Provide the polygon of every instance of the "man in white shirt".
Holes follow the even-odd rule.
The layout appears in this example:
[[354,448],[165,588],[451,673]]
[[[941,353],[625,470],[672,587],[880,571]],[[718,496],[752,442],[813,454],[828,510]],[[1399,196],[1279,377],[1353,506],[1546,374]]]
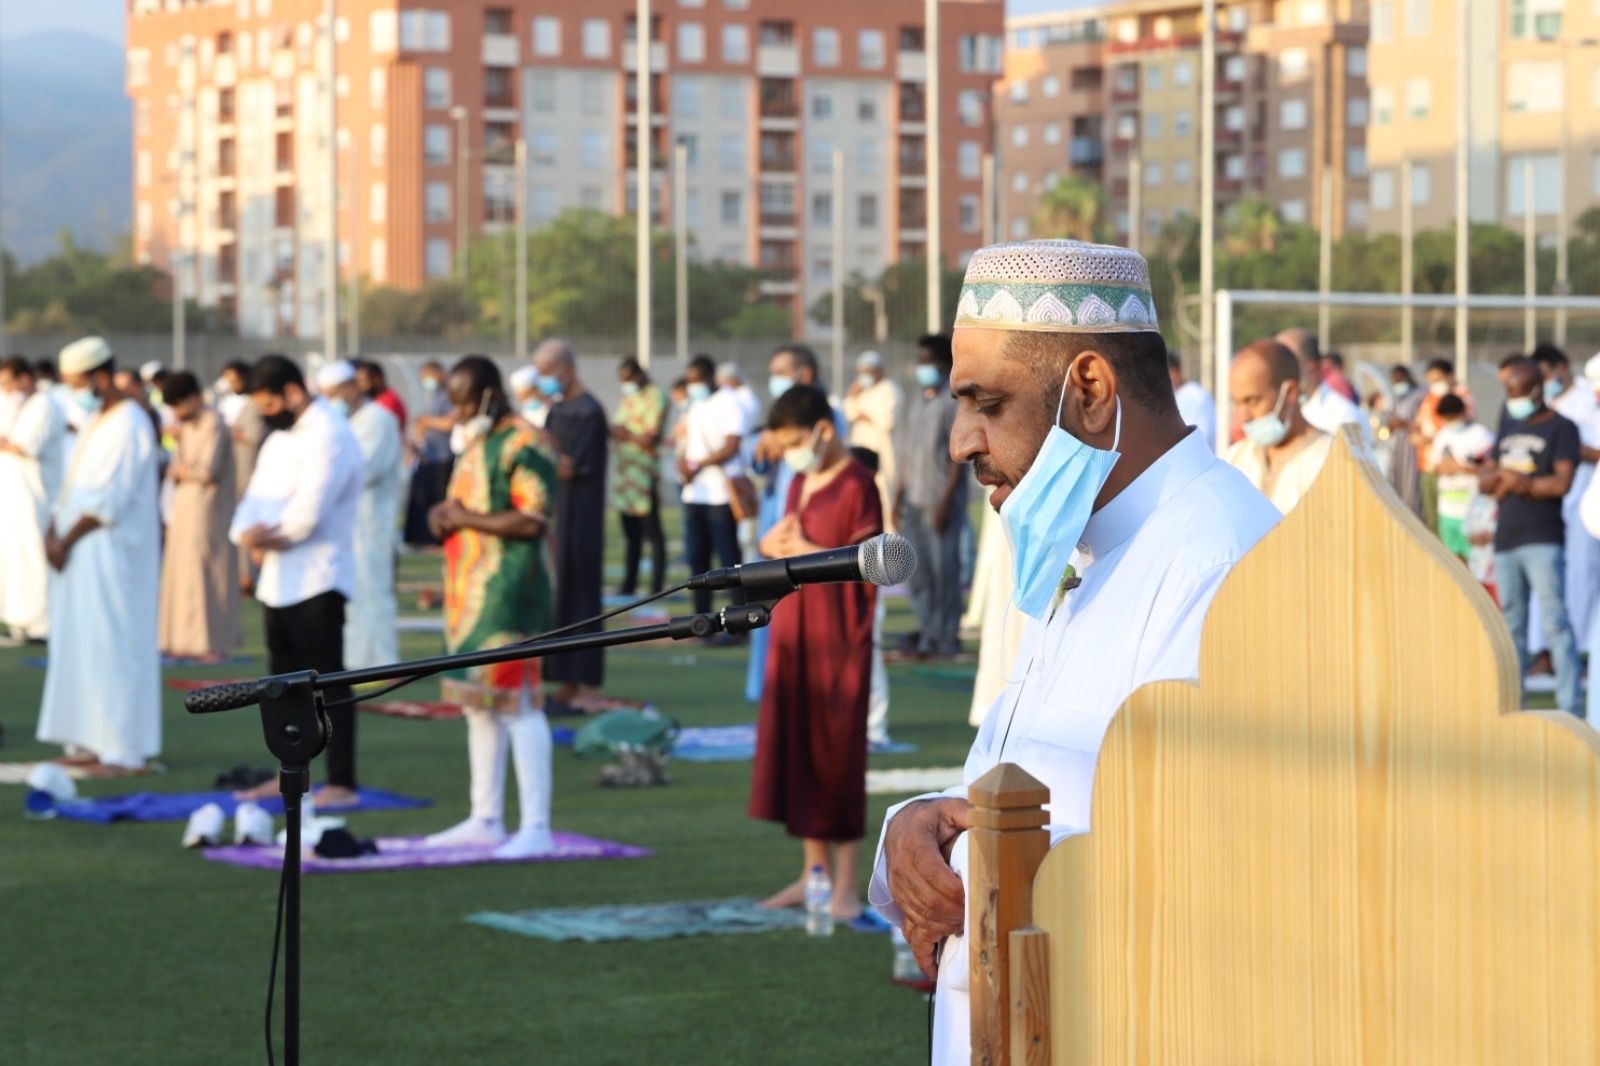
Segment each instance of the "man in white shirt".
[[1198,382],[1186,380],[1183,371],[1181,359],[1176,352],[1169,352],[1168,359],[1170,377],[1178,410],[1185,423],[1199,429],[1208,446],[1216,450],[1216,413],[1215,404],[1209,392]]
[[740,367],[734,362],[724,362],[716,367],[714,384],[717,390],[732,392],[745,419],[744,436],[748,436],[762,427],[764,406],[755,392],[748,384]]
[[895,440],[905,402],[905,396],[899,385],[885,375],[881,355],[875,351],[862,352],[856,362],[857,375],[843,401],[843,412],[849,427],[848,441],[850,445],[871,450],[879,457],[876,480],[880,490],[887,531],[893,531],[892,513],[892,489],[897,483]]
[[1596,460],[1600,458],[1600,405],[1589,382],[1576,382],[1568,357],[1560,348],[1546,342],[1537,346],[1532,356],[1544,375],[1544,394],[1548,406],[1577,426],[1580,438],[1579,460],[1571,487],[1564,498],[1562,508],[1565,525],[1564,598],[1574,635],[1580,648],[1587,648],[1597,600],[1600,596],[1600,542],[1585,530],[1579,516],[1580,503],[1596,471]]
[[363,467],[363,482],[354,538],[355,592],[347,607],[344,634],[344,658],[348,668],[360,668],[392,663],[399,659],[394,571],[397,535],[396,517],[400,496],[403,444],[396,419],[364,394],[357,385],[355,366],[345,359],[322,366],[316,378],[323,397],[346,418],[360,448]]
[[1367,451],[1371,451],[1372,443],[1370,422],[1359,406],[1341,394],[1323,379],[1317,340],[1307,329],[1296,327],[1279,332],[1273,339],[1293,352],[1300,362],[1302,409],[1305,419],[1310,425],[1326,434],[1335,434],[1342,425],[1353,424],[1358,426]]
[[870,889],[870,900],[904,931],[924,970],[937,973],[934,1063],[966,1063],[969,1058],[969,967],[964,937],[967,785],[1001,761],[1017,764],[1049,787],[1052,837],[1086,831],[1097,750],[1113,715],[1135,688],[1158,680],[1195,680],[1202,623],[1210,600],[1234,564],[1278,520],[1276,509],[1183,423],[1175,405],[1142,257],[1126,249],[1054,240],[1001,245],[974,254],[956,312],[951,387],[960,405],[949,448],[954,459],[973,462],[1016,547],[1015,600],[1032,620],[1004,692],[983,724],[965,767],[963,786],[894,807],[888,814]]
[[1299,364],[1292,352],[1276,341],[1260,340],[1237,352],[1230,366],[1230,399],[1244,430],[1244,438],[1228,447],[1223,458],[1238,469],[1286,515],[1317,479],[1334,438],[1308,424],[1299,402]]
[[[324,400],[309,395],[300,369],[283,355],[267,355],[254,364],[249,385],[250,396],[271,431],[261,446],[252,478],[231,522],[230,540],[261,559],[255,597],[263,604],[269,671],[279,673],[309,669],[324,673],[344,670],[344,629],[346,605],[356,591],[354,536],[364,480],[360,447],[347,422]],[[327,691],[331,731],[326,750],[326,783],[314,798],[319,807],[346,805],[356,800],[355,710],[349,689]],[[267,782],[264,795],[277,792],[277,782]]]
[[[678,464],[685,507],[685,548],[690,572],[698,574],[711,568],[713,549],[723,568],[738,565],[743,561],[736,523],[730,503],[733,479],[746,477],[740,448],[747,429],[746,416],[734,391],[713,388],[714,365],[702,355],[691,362],[685,374],[689,399],[683,455]],[[693,592],[694,612],[702,614],[711,610],[711,594],[707,589]]]
[[51,508],[60,490],[67,433],[65,417],[48,393],[35,388],[35,369],[21,356],[11,356],[0,363],[0,393],[6,400],[0,411],[0,513],[10,517],[0,524],[0,621],[16,636],[42,640],[48,630],[47,571],[43,541]]

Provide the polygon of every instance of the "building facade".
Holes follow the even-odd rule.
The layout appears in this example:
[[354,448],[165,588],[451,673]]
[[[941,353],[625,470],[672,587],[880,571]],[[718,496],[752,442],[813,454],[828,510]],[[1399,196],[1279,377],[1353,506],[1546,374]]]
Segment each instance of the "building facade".
[[[247,336],[313,336],[321,330],[329,211],[337,214],[339,274],[409,289],[456,272],[465,240],[512,225],[516,188],[514,145],[526,141],[528,225],[535,228],[569,207],[631,214],[635,204],[635,75],[639,54],[633,2],[617,0],[340,0],[335,26],[338,195],[330,196],[323,0],[129,0],[127,83],[135,114],[135,251],[143,261],[176,268],[190,297],[230,314]],[[929,211],[925,174],[929,112],[922,0],[860,5],[838,0],[657,0],[648,30],[653,216],[671,225],[673,146],[686,149],[684,211],[694,255],[771,270],[763,294],[791,309],[798,329],[837,271],[873,277],[893,261],[925,258],[929,225],[939,225],[946,264],[960,263],[981,242],[981,157],[993,139],[990,99],[1001,65],[1003,0],[940,0],[941,204]],[[845,261],[833,262],[833,212],[845,212]],[[834,151],[844,160],[843,202],[833,203]]]

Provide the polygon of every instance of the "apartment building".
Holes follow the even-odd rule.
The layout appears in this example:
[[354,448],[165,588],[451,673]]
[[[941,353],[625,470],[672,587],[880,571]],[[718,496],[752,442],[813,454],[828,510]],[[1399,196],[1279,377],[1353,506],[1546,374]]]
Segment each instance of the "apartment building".
[[[673,145],[686,149],[685,215],[694,255],[762,267],[780,276],[763,290],[792,311],[798,328],[837,272],[874,276],[893,261],[925,257],[929,225],[939,225],[946,264],[956,264],[980,244],[981,157],[993,137],[990,97],[1001,67],[1003,0],[940,0],[941,202],[930,212],[925,181],[928,71],[921,0],[891,0],[868,7],[839,0],[656,0],[642,50],[630,0],[340,0],[335,27],[338,197],[329,196],[323,0],[129,0],[127,86],[135,111],[135,251],[143,261],[177,266],[192,297],[230,313],[248,336],[311,336],[320,332],[328,212],[336,212],[340,274],[410,289],[456,271],[463,239],[510,225],[515,197],[514,144],[526,140],[529,226],[537,227],[571,206],[625,214],[635,207],[635,72],[642,51],[650,70],[653,214],[660,225],[671,225]],[[832,261],[833,212],[844,211],[848,238],[843,263]],[[832,160],[837,149],[845,163],[844,202],[833,203]]]
[[[1006,75],[996,90],[995,110],[1003,173],[1005,226],[1011,234],[1025,234],[1041,193],[1068,172],[1098,180],[1108,193],[1118,239],[1148,242],[1174,217],[1199,212],[1201,8],[1194,0],[1125,0],[1095,8],[1009,21]],[[1287,220],[1320,223],[1326,174],[1333,232],[1364,225],[1369,214],[1366,147],[1366,5],[1364,0],[1239,0],[1218,4],[1215,134],[1216,202],[1221,211],[1248,194],[1270,198]],[[1051,127],[1087,134],[1098,130],[1105,150],[1097,157],[1087,140],[1050,138]]]
[[1463,18],[1468,21],[1467,102],[1469,118],[1469,217],[1474,221],[1523,227],[1528,167],[1531,163],[1533,220],[1542,241],[1553,240],[1563,202],[1569,224],[1600,198],[1600,9],[1591,3],[1546,0],[1372,0],[1370,49],[1371,123],[1369,134],[1372,227],[1390,232],[1400,229],[1405,167],[1409,164],[1413,226],[1420,230],[1452,227],[1457,216],[1455,180]]

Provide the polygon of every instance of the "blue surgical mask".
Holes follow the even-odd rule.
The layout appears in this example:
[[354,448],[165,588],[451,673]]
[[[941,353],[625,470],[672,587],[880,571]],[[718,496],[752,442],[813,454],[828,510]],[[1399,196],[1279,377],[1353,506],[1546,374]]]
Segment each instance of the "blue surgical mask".
[[709,386],[703,382],[694,382],[687,385],[687,393],[691,403],[701,402],[711,397],[712,391]]
[[1402,398],[1408,395],[1412,391],[1413,386],[1406,382],[1397,382],[1392,387],[1393,394],[1397,398]]
[[524,419],[537,424],[537,419],[541,417],[546,409],[546,405],[536,400],[530,400],[522,405],[519,412]]
[[999,509],[999,514],[1014,554],[1014,602],[1020,611],[1035,619],[1044,619],[1071,556],[1092,514],[1095,501],[1119,456],[1121,404],[1118,396],[1113,447],[1108,452],[1090,446],[1059,427],[1066,384],[1065,380],[1054,424],[1031,467]]
[[1518,397],[1514,398],[1508,398],[1505,405],[1507,413],[1517,420],[1525,420],[1532,416],[1537,410],[1537,403],[1533,397]]
[[1547,400],[1552,402],[1560,397],[1564,393],[1566,388],[1560,380],[1552,378],[1548,379],[1544,382],[1544,394]]
[[793,387],[794,382],[791,377],[784,375],[770,375],[768,385],[769,397],[775,400]]
[[820,458],[816,448],[820,441],[822,426],[820,424],[815,427],[812,435],[807,444],[798,447],[787,449],[783,452],[783,461],[799,474],[808,474],[814,471],[818,465]]
[[937,387],[943,379],[938,367],[932,364],[918,364],[915,368],[915,377],[919,386],[926,389]]
[[71,389],[70,394],[71,400],[84,415],[92,415],[99,412],[103,405],[103,400],[90,389]]
[[439,383],[436,378],[429,376],[421,379],[421,387],[425,393],[431,394],[437,391]]
[[629,397],[636,395],[639,391],[639,387],[637,383],[630,381],[620,383],[621,395]]
[[1242,428],[1246,438],[1259,447],[1270,448],[1280,444],[1287,434],[1289,426],[1281,419],[1280,412],[1286,396],[1287,381],[1280,388],[1278,399],[1273,410],[1267,414],[1245,422]]
[[872,388],[876,383],[876,379],[871,373],[863,373],[858,375],[856,380],[859,387],[864,390]]
[[539,375],[537,379],[537,388],[543,395],[553,398],[561,396],[563,389],[559,379],[551,375]]
[[338,414],[343,417],[348,418],[350,411],[348,402],[341,398],[334,398],[329,401],[329,406]]

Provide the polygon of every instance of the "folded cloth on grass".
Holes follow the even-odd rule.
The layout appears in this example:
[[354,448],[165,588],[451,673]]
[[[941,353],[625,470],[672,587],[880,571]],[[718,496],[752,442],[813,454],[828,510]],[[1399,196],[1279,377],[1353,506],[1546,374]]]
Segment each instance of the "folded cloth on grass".
[[[147,792],[53,803],[50,809],[60,818],[104,824],[120,821],[184,821],[195,811],[209,803],[216,803],[229,818],[239,803],[230,792],[163,793]],[[363,788],[358,791],[358,802],[351,805],[317,807],[319,813],[410,809],[430,806],[432,801],[380,790]],[[274,816],[283,816],[281,797],[259,800],[258,805]]]
[[650,904],[525,910],[518,912],[480,912],[466,918],[471,923],[544,940],[592,942],[665,939],[679,937],[769,932],[804,928],[805,912],[797,909],[776,910],[763,908],[752,897],[702,901],[685,901]]
[[[378,852],[345,859],[327,859],[315,856],[303,856],[302,870],[307,873],[331,873],[442,868],[484,864],[638,858],[653,854],[649,849],[592,838],[577,833],[553,832],[556,849],[551,853],[519,859],[496,859],[493,846],[483,845],[444,847],[427,845],[425,837],[378,837],[375,842]],[[282,866],[282,847],[255,847],[246,845],[204,849],[202,854],[209,860],[236,866],[277,870]]]
[[[752,723],[732,726],[684,728],[680,731],[671,753],[675,759],[691,762],[739,761],[753,759],[756,740],[756,726]],[[871,746],[870,754],[903,754],[916,752],[917,748],[914,744],[890,742]]]
[[867,793],[872,794],[916,794],[943,790],[963,782],[963,768],[958,766],[941,768],[916,768],[879,770],[869,769],[867,773]]

